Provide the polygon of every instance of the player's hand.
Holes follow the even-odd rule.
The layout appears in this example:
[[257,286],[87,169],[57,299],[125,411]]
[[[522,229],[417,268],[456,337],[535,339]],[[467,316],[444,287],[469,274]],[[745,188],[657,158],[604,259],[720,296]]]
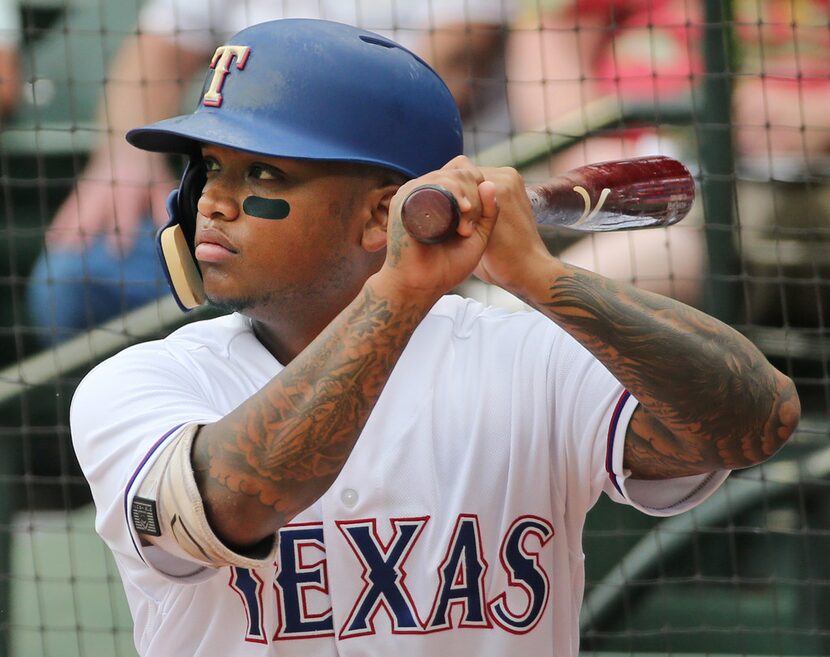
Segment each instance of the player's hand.
[[[493,183],[486,180],[482,171],[463,155],[452,160],[439,170],[408,182],[401,187],[392,199],[387,234],[387,255],[381,274],[394,281],[399,288],[416,294],[423,293],[438,297],[458,285],[470,275],[481,259],[500,212]],[[460,219],[456,234],[445,241],[437,244],[423,244],[410,237],[404,228],[400,216],[400,205],[414,189],[425,184],[438,185],[448,190],[456,199],[460,212]]]
[[500,212],[499,217],[482,257],[474,273],[485,282],[497,285],[521,297],[528,283],[538,276],[537,266],[548,262],[552,259],[540,236],[526,190],[524,178],[512,167],[481,169],[487,181],[493,185]]
[[108,155],[98,152],[80,177],[75,189],[60,207],[47,233],[47,243],[64,248],[80,250],[92,239],[102,234],[108,235],[108,245],[114,254],[127,254],[135,242],[142,218],[150,212],[157,226],[166,222],[166,198],[175,185],[174,176],[162,159],[149,160],[141,154],[120,158],[121,164],[115,169]]

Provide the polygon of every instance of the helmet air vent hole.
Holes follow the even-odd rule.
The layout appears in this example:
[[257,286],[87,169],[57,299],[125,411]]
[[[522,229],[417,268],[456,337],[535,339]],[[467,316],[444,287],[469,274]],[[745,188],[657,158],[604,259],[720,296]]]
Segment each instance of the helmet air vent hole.
[[360,35],[359,38],[363,41],[375,45],[381,46],[387,48],[393,48],[400,47],[396,43],[386,40],[382,38],[365,35]]

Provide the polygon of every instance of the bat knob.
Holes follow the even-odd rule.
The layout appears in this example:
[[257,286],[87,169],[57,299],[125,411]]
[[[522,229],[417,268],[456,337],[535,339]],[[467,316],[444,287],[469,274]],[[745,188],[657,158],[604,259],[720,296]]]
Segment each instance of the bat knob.
[[445,188],[437,185],[423,185],[410,192],[401,206],[401,219],[405,229],[409,235],[421,243],[430,244],[442,242],[455,233],[459,223],[460,211],[456,200],[450,191]]

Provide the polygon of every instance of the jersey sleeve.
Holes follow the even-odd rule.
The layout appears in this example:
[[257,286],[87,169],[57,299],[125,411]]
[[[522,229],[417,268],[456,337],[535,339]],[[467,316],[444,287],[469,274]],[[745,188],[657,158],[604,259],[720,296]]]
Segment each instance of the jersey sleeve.
[[630,393],[622,391],[608,422],[608,431],[606,439],[604,456],[607,479],[602,489],[615,501],[628,504],[649,515],[656,516],[669,516],[678,514],[697,506],[718,489],[728,476],[730,471],[720,470],[700,475],[681,477],[664,480],[634,480],[629,478],[631,473],[623,467],[625,435],[630,419],[638,403]]
[[683,512],[699,504],[712,494],[728,476],[729,471],[718,471],[702,475],[654,481],[630,480],[630,472],[622,467],[626,431],[638,402],[601,363],[563,330],[556,335],[549,379],[551,387],[553,432],[556,442],[553,453],[561,494],[583,512],[588,512],[603,491],[617,502],[630,505],[649,515],[668,516]]
[[137,517],[132,501],[144,475],[166,447],[189,426],[216,421],[221,417],[185,366],[174,358],[161,346],[139,345],[122,353],[96,367],[82,380],[73,397],[70,412],[70,426],[75,452],[91,489],[96,508],[96,530],[118,558],[120,563],[138,580],[147,566],[171,579],[197,581],[209,578],[215,572],[205,566],[151,546],[136,532],[136,523],[152,522],[152,512]]

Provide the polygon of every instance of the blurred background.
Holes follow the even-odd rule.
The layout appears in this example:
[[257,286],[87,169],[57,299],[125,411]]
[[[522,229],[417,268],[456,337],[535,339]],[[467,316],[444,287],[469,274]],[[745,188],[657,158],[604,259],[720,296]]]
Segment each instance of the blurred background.
[[[74,386],[94,364],[130,344],[164,335],[183,323],[212,315],[208,308],[182,315],[170,297],[155,256],[152,236],[184,162],[133,150],[123,139],[124,130],[193,108],[214,48],[247,24],[280,17],[317,17],[353,23],[394,38],[422,55],[443,75],[463,112],[467,153],[483,164],[513,165],[535,183],[583,164],[660,153],[678,158],[695,174],[698,195],[690,216],[673,228],[587,236],[563,229],[542,229],[549,250],[570,262],[679,298],[736,327],[797,383],[805,413],[795,439],[770,463],[737,473],[698,511],[660,522],[600,499],[584,531],[588,583],[581,623],[583,655],[829,655],[830,646],[830,455],[828,447],[830,262],[830,0],[0,0],[0,656],[134,656],[131,621],[114,563],[96,533],[88,488],[74,459],[67,415]],[[458,292],[523,312],[521,301],[471,278]]]

